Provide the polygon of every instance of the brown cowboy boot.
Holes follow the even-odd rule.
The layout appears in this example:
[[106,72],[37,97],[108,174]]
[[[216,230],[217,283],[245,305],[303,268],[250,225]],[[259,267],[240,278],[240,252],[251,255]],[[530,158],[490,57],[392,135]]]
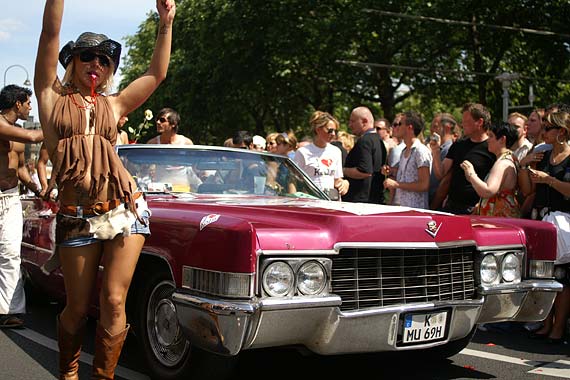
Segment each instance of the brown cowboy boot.
[[65,330],[60,321],[58,316],[56,317],[57,321],[58,342],[59,352],[59,380],[79,380],[78,373],[80,355],[85,328],[85,324],[84,322],[75,334],[71,334]]
[[121,332],[115,335],[110,335],[108,331],[98,324],[96,331],[95,350],[92,369],[92,379],[99,380],[114,380],[114,371],[117,365],[125,339],[127,335],[130,325],[127,324],[126,328]]

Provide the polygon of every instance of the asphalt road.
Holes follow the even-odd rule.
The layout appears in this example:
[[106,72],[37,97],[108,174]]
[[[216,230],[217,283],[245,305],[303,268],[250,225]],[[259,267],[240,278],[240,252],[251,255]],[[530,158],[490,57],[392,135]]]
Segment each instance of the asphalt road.
[[[534,379],[570,378],[570,344],[550,345],[545,342],[528,339],[521,325],[508,325],[502,324],[486,332],[478,331],[469,347],[457,355],[445,361],[433,362],[422,360],[421,355],[372,354],[326,357],[311,355],[302,355],[295,350],[279,349],[248,351],[242,355],[233,379],[304,378],[337,379],[440,379],[444,380],[467,379]],[[57,347],[55,325],[55,318],[61,307],[54,303],[36,300],[28,303],[27,328],[20,330],[0,330],[0,357],[2,361],[0,372],[0,380],[48,380],[57,378]],[[118,379],[133,380],[149,380],[134,336],[128,337],[116,374]],[[95,323],[90,321],[81,360],[80,378],[89,379]]]

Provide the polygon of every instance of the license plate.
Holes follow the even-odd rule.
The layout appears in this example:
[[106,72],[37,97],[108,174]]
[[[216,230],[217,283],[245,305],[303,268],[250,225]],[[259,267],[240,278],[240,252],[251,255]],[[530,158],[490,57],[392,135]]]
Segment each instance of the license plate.
[[444,338],[448,311],[420,314],[406,314],[404,318],[404,322],[402,339],[402,343],[412,343],[427,342]]

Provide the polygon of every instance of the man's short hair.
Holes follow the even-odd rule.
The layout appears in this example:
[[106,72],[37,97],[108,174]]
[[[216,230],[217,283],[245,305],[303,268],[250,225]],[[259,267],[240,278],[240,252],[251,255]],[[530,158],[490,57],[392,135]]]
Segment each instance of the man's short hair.
[[406,122],[412,125],[414,130],[414,134],[416,137],[420,135],[423,131],[425,126],[423,118],[421,114],[415,111],[407,111],[403,113],[403,114],[406,119]]
[[486,131],[490,129],[491,123],[491,117],[490,113],[484,105],[477,103],[466,103],[462,109],[462,113],[469,112],[471,116],[474,120],[483,119],[483,130]]
[[235,147],[240,147],[243,145],[249,149],[251,146],[253,142],[253,138],[249,131],[241,130],[236,132],[232,138],[232,142]]
[[6,85],[0,92],[0,109],[3,110],[11,108],[18,102],[24,103],[31,97],[32,93],[30,89],[22,87],[15,85]]
[[180,116],[178,112],[171,108],[165,107],[158,111],[157,118],[167,115],[166,117],[171,125],[173,125],[173,129],[177,134],[179,126],[180,120]]

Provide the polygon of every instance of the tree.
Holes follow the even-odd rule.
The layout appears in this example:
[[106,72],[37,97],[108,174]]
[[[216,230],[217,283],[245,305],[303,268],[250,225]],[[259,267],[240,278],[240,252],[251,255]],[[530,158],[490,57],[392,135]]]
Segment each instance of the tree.
[[[413,0],[287,0],[265,1],[189,0],[179,3],[176,17],[172,59],[167,80],[141,109],[156,109],[166,105],[176,108],[183,117],[181,132],[204,144],[220,144],[237,129],[245,129],[262,136],[270,132],[292,130],[299,134],[308,134],[308,117],[314,109],[328,110],[344,122],[353,106],[368,105],[376,114],[391,118],[405,106],[412,105],[429,118],[435,111],[450,111],[468,101],[477,101],[487,105],[497,118],[501,114],[502,88],[494,76],[503,72],[518,72],[523,77],[511,87],[511,99],[514,104],[526,103],[528,84],[533,83],[540,105],[568,98],[570,88],[561,78],[568,78],[569,38],[563,32],[570,13],[570,4],[561,0],[528,0],[503,4],[499,7],[489,0],[469,1],[460,5],[450,0],[425,1]],[[126,81],[140,75],[146,67],[156,34],[157,15],[150,14],[136,34],[126,39],[129,49],[124,76]],[[554,35],[531,33],[520,28],[554,31]]]

